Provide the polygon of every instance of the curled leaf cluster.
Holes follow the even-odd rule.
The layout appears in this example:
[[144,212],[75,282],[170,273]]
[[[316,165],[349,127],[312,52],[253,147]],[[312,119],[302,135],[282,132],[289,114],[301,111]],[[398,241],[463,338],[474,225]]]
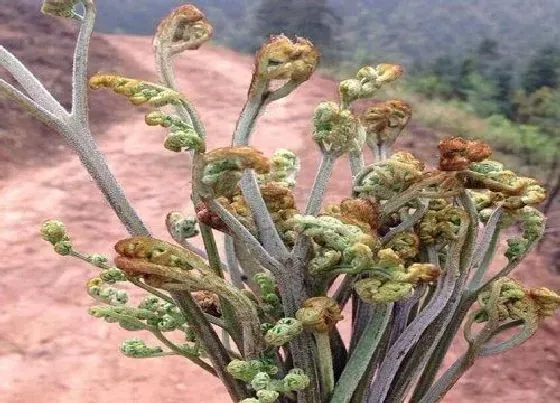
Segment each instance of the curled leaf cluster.
[[133,358],[149,358],[160,355],[164,350],[159,346],[150,347],[145,344],[145,342],[139,339],[131,339],[123,342],[120,349],[122,353],[128,357]]
[[148,104],[155,107],[162,107],[168,105],[177,105],[183,103],[183,96],[178,92],[158,84],[141,80],[119,76],[115,74],[109,74],[99,73],[90,78],[89,83],[91,89],[107,88],[112,90],[116,93],[125,97],[132,103],[136,105]]
[[[256,402],[263,403],[267,403],[276,401],[280,395],[280,393],[287,393],[302,390],[308,387],[310,383],[309,377],[299,368],[293,368],[285,375],[283,379],[275,379],[271,377],[269,372],[261,371],[256,373],[248,383],[249,383],[252,389],[256,391],[257,398],[249,398],[241,401],[247,403]],[[250,373],[252,374],[252,370],[244,372],[244,376]],[[236,361],[235,366],[239,365]],[[247,379],[245,376],[243,380]]]
[[359,152],[365,143],[366,138],[366,134],[356,117],[347,109],[341,109],[335,102],[321,102],[315,109],[313,119],[314,126],[313,139],[320,147],[323,153],[330,154],[337,157],[350,152]]
[[125,305],[128,301],[128,296],[125,291],[112,287],[106,286],[106,284],[114,284],[114,276],[106,280],[101,276],[90,279],[87,284],[87,291],[90,296],[99,301],[111,305]]
[[278,368],[261,360],[249,360],[249,361],[234,359],[227,366],[227,371],[235,378],[243,381],[249,383],[260,373],[265,373],[268,375],[274,375],[278,372]]
[[157,28],[154,39],[155,45],[163,47],[172,54],[180,53],[185,50],[196,50],[205,42],[212,38],[213,31],[213,27],[206,19],[203,13],[193,5],[188,4],[176,8],[160,22]]
[[392,145],[406,127],[412,115],[412,108],[408,103],[402,100],[394,99],[383,102],[377,102],[369,106],[360,117],[360,121],[363,125],[366,131],[368,144],[380,146],[381,144]]
[[509,239],[507,242],[508,246],[504,255],[508,258],[510,262],[516,261],[523,257],[528,252],[530,247],[544,234],[546,222],[544,214],[534,208],[526,205],[524,208],[518,211],[516,215],[520,222],[523,228],[522,236]]
[[[147,262],[163,266],[174,267],[189,270],[196,268],[204,271],[208,270],[206,263],[200,256],[191,251],[169,243],[164,241],[149,237],[134,237],[118,241],[115,245],[115,250],[119,255],[115,260],[118,267],[125,271],[132,275],[138,274],[134,267],[127,265],[130,259],[142,259]],[[122,267],[118,266],[120,261]],[[139,273],[142,273],[139,267]]]
[[204,155],[205,165],[202,179],[202,183],[209,187],[214,195],[218,196],[222,195],[227,196],[234,195],[237,191],[237,184],[246,169],[254,169],[257,173],[264,174],[270,172],[270,162],[262,153],[251,147],[245,146],[238,146],[236,147],[227,147],[215,149],[209,152]]
[[308,270],[311,274],[327,273],[338,265],[349,266],[351,271],[359,272],[367,268],[373,255],[380,247],[379,240],[375,234],[364,232],[359,226],[347,224],[336,218],[325,215],[317,217],[311,216],[295,215],[293,219],[295,231],[304,235],[314,241],[314,256],[309,263]]
[[53,245],[55,252],[61,255],[65,256],[70,254],[72,250],[72,245],[69,237],[67,233],[64,225],[61,221],[57,220],[48,220],[43,222],[40,232],[43,239],[47,241]]
[[273,80],[288,80],[298,83],[308,80],[314,71],[319,60],[319,53],[310,41],[300,37],[296,37],[294,41],[290,40],[286,35],[271,35],[268,40],[260,49],[256,55],[256,62],[252,80],[249,92],[249,98],[255,93],[258,87],[263,85],[268,86],[268,83]]
[[512,171],[504,169],[503,164],[490,160],[484,160],[477,163],[470,164],[467,174],[468,182],[466,183],[474,189],[481,188],[486,189],[491,193],[488,197],[494,201],[499,202],[502,207],[509,210],[517,210],[527,206],[533,206],[542,203],[546,198],[546,191],[542,185],[536,180],[532,178],[519,176]]
[[342,81],[339,87],[340,96],[344,104],[348,105],[353,101],[358,99],[371,97],[380,89],[383,84],[397,80],[403,73],[403,69],[400,65],[383,63],[374,67],[370,66],[364,67],[358,71],[355,78]]
[[299,160],[293,152],[287,149],[278,149],[270,159],[270,173],[260,176],[261,183],[276,182],[291,188],[296,185],[296,177],[300,167]]
[[405,260],[414,258],[419,254],[420,241],[419,237],[416,233],[412,232],[400,232],[394,237],[386,244],[387,248],[391,249],[396,252],[399,257]]
[[332,331],[337,323],[343,319],[340,307],[333,299],[327,296],[311,297],[305,301],[300,309],[296,313],[296,317],[302,324],[305,330],[320,333],[324,333]]
[[456,235],[461,221],[463,210],[442,199],[436,199],[429,202],[427,211],[417,226],[417,233],[419,238],[423,243],[428,245],[436,243],[444,244],[452,240],[456,239]]
[[[295,234],[293,227],[292,218],[297,212],[294,195],[291,189],[282,183],[278,182],[267,182],[259,185],[260,193],[277,231],[286,245],[293,246],[295,239]],[[239,188],[237,187],[234,194],[227,196],[221,196],[216,199],[221,205],[234,215],[241,224],[255,236],[258,232],[257,227],[252,213],[248,205]],[[225,226],[224,230],[227,230],[227,226],[216,217],[207,214],[207,210],[203,209],[204,204],[200,204],[200,214],[203,220],[215,229],[221,230],[222,226]]]
[[323,215],[335,218],[346,224],[358,226],[363,232],[375,234],[378,226],[379,210],[378,204],[373,199],[345,199],[338,203],[331,203],[326,206]]
[[378,201],[387,200],[404,191],[410,186],[421,179],[424,169],[424,164],[410,153],[404,152],[397,152],[390,156],[386,161],[366,167],[357,177],[354,183],[354,193],[375,197]]
[[298,320],[294,318],[289,317],[285,317],[280,319],[273,327],[268,330],[265,336],[265,341],[272,345],[280,346],[285,344],[289,342],[300,333],[303,331],[303,327],[302,323]]
[[192,217],[185,217],[181,212],[174,211],[167,214],[166,219],[166,225],[168,230],[174,239],[182,240],[195,237],[199,234],[199,230],[197,228],[197,220]]
[[[108,88],[112,90],[116,93],[125,97],[135,105],[147,104],[154,107],[160,108],[168,105],[172,105],[176,106],[185,104],[185,99],[181,93],[161,85],[147,81],[143,81],[111,74],[106,74],[100,73],[95,75],[89,80],[89,84],[92,89],[104,88]],[[164,141],[164,147],[169,150],[175,152],[180,152],[186,150],[191,150],[199,152],[203,152],[205,147],[202,139],[192,126],[191,122],[187,122],[181,117],[166,113],[160,110],[149,112],[145,117],[145,123],[150,126],[160,126],[171,129]]]
[[472,162],[479,162],[489,157],[492,151],[488,145],[478,140],[466,140],[460,137],[453,137],[451,138],[446,138],[441,141],[438,147],[441,155],[439,163],[439,169],[443,171],[458,171],[467,169]]
[[296,239],[296,233],[293,228],[293,224],[292,219],[298,212],[293,192],[290,188],[279,182],[270,182],[260,185],[261,194],[272,219],[275,225],[276,229],[284,243],[288,246],[293,246]]
[[430,264],[415,263],[405,268],[405,261],[397,252],[392,249],[387,248],[380,250],[377,254],[377,260],[374,264],[373,269],[368,277],[361,279],[356,282],[354,287],[360,298],[369,303],[388,303],[406,299],[417,284],[434,282],[440,274],[440,270],[437,266]]
[[[514,321],[521,321],[536,327],[539,321],[548,316],[553,315],[556,310],[560,307],[560,295],[545,287],[535,288],[527,288],[517,281],[508,277],[502,277],[491,284],[488,290],[481,292],[478,297],[479,308],[474,315],[475,322],[487,322],[491,320],[499,322]],[[493,297],[492,293],[494,289],[499,289],[497,295]]]
[[276,279],[269,273],[264,272],[262,273],[257,273],[254,277],[254,279],[258,286],[259,286],[260,296],[262,300],[265,313],[269,313],[275,316],[280,316],[283,311],[280,298],[277,292],[277,286]]
[[180,117],[172,115],[166,114],[160,111],[155,111],[146,115],[145,120],[146,124],[150,126],[160,126],[171,129],[164,141],[164,147],[169,150],[175,152],[180,152],[186,150],[192,150],[200,152],[204,150],[204,144],[200,136],[197,134],[192,126],[184,122]]

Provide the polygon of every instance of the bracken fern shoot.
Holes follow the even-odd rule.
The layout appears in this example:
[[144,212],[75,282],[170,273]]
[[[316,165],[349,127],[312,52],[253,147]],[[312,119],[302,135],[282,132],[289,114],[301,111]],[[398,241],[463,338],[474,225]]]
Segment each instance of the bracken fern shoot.
[[[95,0],[44,0],[42,10],[47,15],[73,19],[80,29],[73,62],[72,107],[67,111],[14,55],[0,46],[0,63],[22,87],[21,91],[0,79],[0,93],[58,131],[74,149],[131,237],[115,241],[114,258],[78,251],[60,220],[45,220],[39,232],[58,254],[84,260],[99,269],[96,277],[83,281],[96,304],[88,313],[137,334],[152,333],[160,343],[150,346],[137,336],[123,342],[120,349],[128,357],[140,359],[179,355],[221,380],[233,401],[238,402],[430,402],[439,401],[476,359],[504,352],[528,340],[560,304],[560,296],[546,288],[530,288],[509,277],[542,236],[546,218],[534,207],[545,200],[545,189],[534,179],[520,176],[490,158],[492,151],[486,143],[454,137],[441,140],[439,166],[429,170],[421,160],[406,151],[392,152],[391,147],[410,121],[413,109],[405,100],[373,100],[382,86],[400,78],[404,70],[398,65],[384,63],[359,69],[354,77],[340,82],[338,99],[323,101],[314,109],[312,137],[323,155],[305,206],[299,210],[294,195],[299,164],[296,154],[285,148],[268,157],[250,145],[257,119],[269,104],[288,96],[311,77],[320,59],[319,52],[309,40],[273,34],[256,54],[252,79],[230,146],[208,150],[203,122],[174,79],[173,55],[196,50],[212,37],[213,28],[199,9],[189,4],[175,9],[158,26],[153,43],[159,83],[102,72],[87,78],[88,48],[96,13]],[[168,129],[163,146],[172,152],[192,154],[192,201],[196,214],[193,218],[176,211],[162,213],[174,244],[153,237],[123,193],[94,142],[88,122],[87,89],[106,89],[148,108],[145,124]],[[352,191],[347,198],[323,207],[323,198],[337,158],[350,162]],[[461,327],[468,345],[466,351],[445,371],[438,376],[446,350]],[[501,239],[507,238],[507,266],[490,271]],[[144,297],[133,301],[125,291],[126,282],[145,291]],[[342,321],[351,322],[351,338],[344,342],[338,328]],[[215,237],[224,237],[226,259],[221,261]],[[369,104],[359,116],[351,108],[356,99]],[[372,152],[375,163],[364,165],[364,152]],[[191,244],[194,237],[202,237],[203,251]],[[351,318],[342,317],[345,305],[352,304]],[[520,235],[510,237],[520,227]]]

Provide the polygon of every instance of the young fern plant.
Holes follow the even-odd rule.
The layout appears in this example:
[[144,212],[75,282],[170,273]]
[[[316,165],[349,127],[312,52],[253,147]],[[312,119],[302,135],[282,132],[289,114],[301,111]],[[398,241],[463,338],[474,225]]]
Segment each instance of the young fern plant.
[[[73,68],[72,109],[65,110],[15,56],[0,46],[0,62],[21,86],[22,91],[0,79],[0,92],[58,131],[70,143],[131,236],[116,242],[114,259],[75,250],[61,221],[45,220],[40,232],[57,253],[83,260],[100,269],[97,276],[87,281],[87,292],[100,304],[89,309],[90,314],[130,331],[150,331],[160,342],[154,347],[137,338],[122,342],[121,351],[128,357],[141,359],[172,355],[182,356],[222,381],[232,400],[238,402],[432,402],[439,401],[476,359],[504,352],[526,341],[560,305],[560,296],[546,288],[528,288],[509,276],[543,235],[545,218],[535,207],[545,199],[545,190],[536,180],[519,176],[490,158],[491,150],[485,143],[454,137],[440,141],[440,162],[437,168],[427,171],[423,162],[408,152],[391,152],[391,146],[411,118],[411,106],[402,100],[372,101],[383,84],[399,79],[403,71],[399,65],[383,64],[361,68],[355,77],[341,82],[339,100],[320,103],[314,111],[312,136],[324,155],[305,206],[300,212],[293,196],[299,160],[286,148],[269,157],[250,146],[256,120],[269,103],[287,96],[312,76],[320,55],[309,40],[272,35],[258,52],[246,102],[229,146],[207,151],[204,126],[192,104],[176,87],[172,56],[197,49],[212,36],[212,28],[200,10],[191,5],[180,6],[160,23],[153,41],[160,83],[99,73],[89,79],[89,88],[108,88],[137,105],[148,104],[147,125],[169,128],[163,146],[171,151],[192,154],[192,196],[196,218],[170,211],[165,220],[174,244],[153,237],[127,200],[97,149],[88,124],[87,93],[87,55],[96,9],[94,0],[44,0],[43,13],[74,19],[79,28]],[[354,189],[348,198],[321,208],[323,196],[336,159],[348,157]],[[445,353],[461,326],[469,348],[438,378]],[[520,227],[521,234],[507,239],[507,265],[497,271],[490,269],[500,241]],[[351,339],[345,344],[336,325],[343,320],[342,309],[351,302]],[[141,300],[132,302],[123,287],[129,282],[147,292]],[[363,98],[370,104],[359,117],[353,112],[352,103]],[[226,262],[219,258],[215,235],[224,236]],[[376,162],[365,167],[362,152],[371,150]],[[205,250],[194,247],[188,239],[201,236]]]

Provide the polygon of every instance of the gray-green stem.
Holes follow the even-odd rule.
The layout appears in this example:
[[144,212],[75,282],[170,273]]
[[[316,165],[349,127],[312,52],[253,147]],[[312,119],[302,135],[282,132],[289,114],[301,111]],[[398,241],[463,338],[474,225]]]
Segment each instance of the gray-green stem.
[[364,167],[364,162],[363,155],[361,151],[351,151],[349,154],[349,160],[350,168],[352,176],[352,179],[356,178],[356,177]]
[[214,200],[208,200],[207,203],[212,211],[214,211],[229,228],[232,236],[252,249],[255,256],[264,267],[268,269],[277,277],[281,277],[282,275],[283,265],[268,253],[246,228],[227,210],[217,202]]
[[246,171],[241,178],[240,185],[242,193],[250,209],[256,224],[258,230],[259,238],[265,249],[273,256],[281,260],[285,260],[289,254],[277,231],[273,220],[268,211],[265,203],[262,197],[254,171]]
[[237,401],[248,397],[248,393],[244,385],[240,382],[234,379],[225,369],[230,361],[230,357],[227,351],[221,343],[217,334],[205,318],[199,307],[194,301],[188,291],[172,291],[170,292],[176,304],[181,310],[194,330],[198,340],[204,343],[204,347],[209,356],[215,370],[218,376],[223,382],[232,398]]
[[336,159],[335,156],[328,152],[323,154],[320,166],[315,178],[311,191],[309,195],[305,211],[305,214],[310,215],[317,215],[320,209],[322,202],[334,165]]
[[69,114],[43,85],[26,67],[16,56],[0,45],[0,65],[6,69],[21,86],[31,99],[37,104],[52,114],[59,117],[66,116]]
[[73,58],[72,89],[72,103],[71,114],[82,127],[89,127],[88,100],[87,94],[88,84],[88,60],[89,46],[95,23],[96,13],[96,8],[95,1],[91,0],[86,0],[82,2],[84,7],[84,15],[81,23]]
[[[172,61],[173,56],[170,52],[165,43],[155,39],[154,44],[154,49],[156,69],[161,81],[168,87],[177,91],[179,91],[178,85],[176,81]],[[206,130],[196,110],[190,101],[190,100],[184,97],[183,102],[175,106],[177,114],[188,124],[191,124],[199,136],[204,139],[206,138]]]
[[386,305],[377,305],[375,312],[370,318],[363,333],[349,359],[340,378],[336,384],[330,403],[348,403],[367,369],[371,359],[386,328],[389,321],[392,304]]
[[202,360],[197,356],[193,354],[189,354],[177,346],[168,339],[165,336],[162,332],[156,329],[153,329],[152,332],[155,336],[155,337],[172,351],[177,354],[183,356],[187,358],[193,362],[206,371],[210,373],[216,377],[216,371],[206,362]]
[[386,398],[391,385],[397,374],[401,364],[410,350],[418,341],[426,329],[438,316],[452,297],[459,276],[460,268],[460,257],[470,226],[466,219],[462,218],[457,239],[450,247],[447,257],[444,274],[434,296],[419,315],[407,327],[387,353],[372,384],[368,398],[368,403],[375,403],[384,401]]
[[[55,116],[49,111],[14,87],[0,78],[0,95],[3,95],[12,100],[38,120],[58,131],[62,130],[64,123],[59,116]],[[67,112],[63,111],[62,117],[67,117]]]
[[108,202],[128,231],[137,235],[150,235],[148,230],[128,201],[121,187],[111,172],[103,156],[98,150],[88,125],[87,96],[87,62],[89,39],[91,35],[95,17],[95,4],[89,0],[84,3],[86,14],[80,26],[80,31],[74,57],[72,95],[73,115],[69,115],[52,96],[23,64],[3,48],[0,49],[0,61],[13,75],[16,79],[37,103],[55,116],[54,126],[75,151]]
[[333,390],[334,386],[334,377],[332,355],[329,333],[325,332],[323,333],[315,332],[314,334],[317,350],[317,354],[322,393],[323,393],[323,399],[326,400]]
[[[172,60],[173,55],[171,53],[165,38],[155,38],[154,43],[154,50],[156,70],[162,83],[167,87],[176,91],[180,92],[175,76]],[[217,275],[223,277],[222,265],[214,236],[211,229],[205,223],[200,223],[199,226],[205,249],[206,249],[210,266]],[[191,124],[198,135],[204,140],[206,136],[206,130],[195,108],[187,97],[183,97],[182,102],[175,105],[176,112],[187,124]],[[192,182],[193,183],[192,200],[195,205],[201,201],[199,191],[201,186],[199,186],[201,170],[203,166],[203,158],[201,153],[194,152],[193,159]]]
[[141,236],[149,236],[150,234],[148,230],[126,197],[123,190],[110,170],[102,154],[98,149],[88,127],[81,126],[73,121],[70,126],[66,126],[61,133],[66,140],[78,155],[82,163],[101,191],[121,222],[124,224],[129,233]]
[[265,103],[265,99],[267,94],[268,82],[260,82],[254,90],[252,96],[247,101],[241,113],[232,138],[232,144],[237,145],[248,145],[250,137],[253,131],[257,119]]
[[473,290],[479,287],[489,267],[491,261],[496,251],[497,245],[501,231],[498,227],[499,222],[502,215],[502,209],[498,207],[492,214],[486,225],[482,238],[475,251],[474,258],[472,266],[475,271],[469,284],[468,288]]
[[224,240],[224,246],[226,258],[228,264],[229,274],[233,285],[241,289],[245,287],[242,280],[241,273],[237,257],[233,238],[228,235],[225,235]]

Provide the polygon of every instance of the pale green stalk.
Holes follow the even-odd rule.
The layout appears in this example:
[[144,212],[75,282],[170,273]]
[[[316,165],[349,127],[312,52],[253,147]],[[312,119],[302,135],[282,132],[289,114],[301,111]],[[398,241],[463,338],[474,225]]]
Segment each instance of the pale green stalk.
[[336,158],[330,153],[327,152],[323,154],[320,166],[315,178],[311,191],[309,195],[305,211],[305,215],[318,215],[327,186],[330,179]]
[[389,321],[392,304],[386,305],[378,305],[374,315],[372,315],[366,325],[362,336],[359,340],[355,348],[352,352],[344,370],[340,378],[336,384],[330,403],[345,403],[349,402],[352,396],[369,365],[370,361],[387,326]]
[[317,358],[322,389],[323,399],[327,399],[333,390],[334,386],[334,379],[332,355],[329,333],[325,332],[325,333],[314,332],[314,334],[317,350]]

